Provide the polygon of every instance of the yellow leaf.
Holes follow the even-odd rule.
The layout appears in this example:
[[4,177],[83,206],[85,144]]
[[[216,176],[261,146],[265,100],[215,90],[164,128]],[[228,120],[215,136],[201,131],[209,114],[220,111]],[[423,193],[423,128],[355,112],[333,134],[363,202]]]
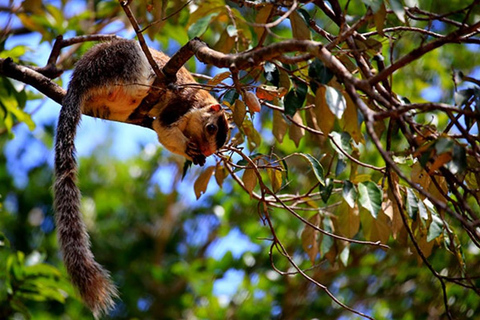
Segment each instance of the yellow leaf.
[[[312,264],[314,264],[316,258],[319,252],[319,248],[318,239],[319,231],[315,229],[308,225],[305,225],[301,235],[302,246],[304,250],[308,255]],[[320,214],[318,213],[307,220],[313,225],[319,226],[320,222]]]
[[411,174],[411,178],[413,182],[421,186],[422,188],[426,190],[429,186],[431,182],[431,180],[428,174],[423,168],[419,162],[416,162],[412,167]]
[[209,85],[210,85],[214,86],[220,83],[224,80],[230,77],[231,73],[228,71],[224,72],[223,72],[216,75],[206,83]]
[[315,113],[318,126],[325,135],[329,134],[333,128],[335,121],[335,117],[328,106],[325,96],[326,90],[325,86],[322,85],[317,88],[315,99]]
[[307,26],[305,21],[300,15],[297,11],[293,11],[289,18],[291,22],[291,23],[293,38],[300,40],[309,40],[311,39],[311,35],[309,27]]
[[199,175],[194,184],[194,188],[195,194],[197,199],[199,199],[202,194],[206,191],[208,184],[213,173],[215,168],[214,166],[209,166]]
[[233,109],[233,119],[235,124],[239,127],[241,127],[245,118],[246,114],[246,108],[244,102],[238,99],[237,99],[234,104]]
[[215,169],[215,178],[217,183],[220,188],[222,188],[223,183],[224,179],[228,176],[228,172],[226,168],[218,163]]
[[346,105],[346,109],[342,118],[340,121],[344,130],[344,131],[348,132],[355,142],[359,143],[364,141],[364,139],[360,129],[358,119],[357,108],[351,99],[349,95],[345,95]]
[[242,180],[246,189],[249,193],[251,197],[253,193],[253,191],[257,183],[257,177],[256,173],[254,169],[245,169],[245,171],[242,177]]
[[262,137],[254,127],[252,122],[249,120],[244,120],[242,127],[244,133],[247,138],[249,151],[250,150],[252,150],[259,146],[262,140]]
[[271,182],[272,188],[273,191],[276,192],[281,189],[282,183],[282,172],[279,167],[277,168],[268,168],[267,171],[269,177]]

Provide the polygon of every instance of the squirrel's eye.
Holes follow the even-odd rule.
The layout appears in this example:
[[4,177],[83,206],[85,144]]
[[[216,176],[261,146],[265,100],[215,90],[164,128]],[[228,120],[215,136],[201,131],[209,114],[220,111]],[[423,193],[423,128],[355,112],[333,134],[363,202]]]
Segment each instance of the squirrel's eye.
[[217,129],[217,126],[213,124],[208,124],[206,127],[207,132],[212,135],[216,133]]

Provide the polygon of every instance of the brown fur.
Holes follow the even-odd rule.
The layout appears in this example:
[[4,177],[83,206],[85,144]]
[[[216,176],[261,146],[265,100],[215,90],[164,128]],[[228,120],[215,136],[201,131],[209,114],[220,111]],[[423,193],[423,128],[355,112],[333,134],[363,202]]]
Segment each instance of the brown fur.
[[[133,41],[123,40],[116,40],[111,42],[99,44],[87,53],[76,65],[59,117],[55,145],[55,216],[59,241],[67,270],[73,283],[77,288],[84,302],[92,311],[96,318],[112,309],[117,292],[107,271],[96,262],[90,248],[89,237],[79,209],[81,195],[76,183],[76,165],[74,139],[82,113],[106,119],[125,121],[138,106],[147,94],[154,79],[153,73],[137,43]],[[172,152],[183,155],[197,164],[203,165],[205,157],[213,153],[221,147],[227,138],[228,126],[224,113],[217,107],[211,107],[218,103],[208,92],[190,87],[174,91],[166,90],[150,114],[154,119],[153,126],[161,143]],[[181,68],[177,75],[177,86],[187,83],[196,83],[186,68]],[[161,68],[169,58],[162,53],[152,50],[154,58]]]

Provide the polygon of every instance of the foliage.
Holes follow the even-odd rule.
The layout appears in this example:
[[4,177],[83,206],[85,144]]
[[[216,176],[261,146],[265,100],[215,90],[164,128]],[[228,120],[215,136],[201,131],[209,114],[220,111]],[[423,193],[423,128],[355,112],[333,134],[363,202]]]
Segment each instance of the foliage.
[[[480,8],[477,1],[408,1],[396,0],[312,1],[205,1],[130,2],[130,8],[145,30],[144,34],[170,54],[196,36],[218,52],[241,55],[253,48],[261,63],[240,68],[215,69],[211,65],[201,72],[216,75],[202,78],[231,112],[232,136],[227,147],[204,167],[184,171],[182,161],[149,144],[142,145],[140,153],[124,161],[113,157],[111,138],[80,159],[79,181],[83,196],[82,207],[97,259],[109,269],[120,289],[122,299],[111,318],[179,319],[274,318],[288,319],[359,317],[386,319],[469,318],[479,309],[480,217],[478,127],[480,99],[478,39]],[[45,159],[26,168],[25,184],[17,182],[22,171],[15,165],[34,152],[29,144],[40,144],[51,151],[52,124],[37,124],[31,106],[44,97],[5,76],[0,79],[0,144],[5,152],[0,157],[0,317],[20,315],[37,319],[66,316],[79,320],[90,316],[67,283],[55,239],[50,191],[52,165]],[[117,1],[78,2],[23,1],[0,8],[6,23],[0,34],[1,58],[31,66],[46,62],[34,60],[33,45],[8,46],[23,34],[51,45],[55,37],[114,32],[128,37],[130,24]],[[264,59],[259,50],[287,40],[293,45],[309,42],[306,50],[280,51],[274,58]],[[86,42],[60,56],[57,66],[67,70],[91,44]],[[11,147],[22,131],[34,130],[22,151],[12,155]],[[187,64],[191,71],[203,66],[192,59]]]

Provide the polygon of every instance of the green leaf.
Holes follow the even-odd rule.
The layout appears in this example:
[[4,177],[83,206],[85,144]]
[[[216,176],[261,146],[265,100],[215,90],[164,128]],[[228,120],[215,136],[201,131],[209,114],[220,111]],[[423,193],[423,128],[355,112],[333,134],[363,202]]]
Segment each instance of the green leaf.
[[296,111],[302,107],[305,101],[308,89],[307,85],[303,82],[297,79],[293,79],[294,86],[285,97],[285,115],[293,116],[296,112]]
[[[0,233],[0,247],[4,247],[8,248],[10,247],[10,243],[8,239],[1,231]],[[1,205],[0,207],[1,209]]]
[[333,186],[334,186],[333,182],[330,178],[326,178],[328,179],[325,179],[325,185],[320,184],[319,187],[320,194],[322,199],[324,203],[327,203],[330,197],[333,190]]
[[270,62],[266,62],[264,65],[264,75],[265,79],[273,85],[277,87],[279,86],[279,79],[280,75],[278,69],[275,64],[274,64]]
[[333,77],[333,72],[325,66],[323,62],[317,58],[316,58],[309,64],[308,74],[312,79],[312,81],[310,81],[310,86],[313,92],[317,92],[318,84],[327,84]]
[[346,101],[344,97],[340,91],[332,87],[328,86],[326,86],[326,91],[325,96],[327,104],[329,107],[331,111],[336,117],[337,119],[341,119],[345,110],[346,110]]
[[360,206],[368,210],[375,219],[376,219],[381,208],[382,200],[383,196],[383,192],[376,184],[371,181],[364,182],[358,183],[359,201]]
[[348,261],[350,254],[349,245],[347,245],[342,251],[340,254],[340,261],[344,264],[342,265],[346,266],[348,265]]
[[452,174],[459,174],[465,171],[465,170],[467,166],[467,161],[466,150],[462,147],[458,145],[454,145],[453,150],[453,159],[449,162],[446,165],[447,169],[451,171]]
[[[353,153],[352,152],[351,135],[347,132],[340,132],[342,133],[335,132],[331,132],[330,135],[332,139],[334,142],[330,141],[330,143],[333,149],[337,152],[339,159],[343,160],[347,159],[344,153],[345,152],[349,154]],[[338,145],[344,152],[342,152],[337,146]]]
[[193,38],[201,36],[207,29],[212,19],[218,15],[218,12],[215,12],[203,17],[199,19],[189,27],[187,32],[189,39],[193,39]]
[[[322,257],[328,252],[329,252],[334,242],[333,238],[331,236],[323,235],[322,236],[320,247],[320,253]],[[332,222],[330,218],[326,216],[322,220],[322,226],[324,230],[328,232],[333,233],[333,226]]]
[[401,1],[402,0],[388,0],[390,6],[394,13],[397,17],[402,23],[405,23],[405,12],[404,7]]
[[442,220],[438,214],[433,212],[432,215],[432,220],[429,227],[427,235],[427,242],[429,242],[435,239],[440,236],[443,232],[444,226],[444,224]]
[[407,199],[406,206],[407,212],[410,218],[415,219],[419,209],[418,206],[418,199],[414,193],[410,188],[407,188]]
[[374,14],[375,13],[381,8],[381,7],[384,1],[382,0],[362,0],[362,1],[366,6],[371,8]]
[[429,218],[427,209],[423,202],[424,201],[419,200],[417,204],[418,204],[418,210],[419,216],[424,227],[426,222]]
[[324,173],[323,167],[317,159],[310,155],[309,154],[299,153],[299,155],[305,158],[309,163],[312,168],[315,175],[320,185],[325,186]]
[[357,192],[353,183],[348,180],[344,180],[343,188],[342,190],[342,194],[344,199],[351,208],[354,208],[355,203],[357,196]]
[[239,97],[239,95],[237,91],[233,89],[231,89],[226,92],[223,98],[224,103],[225,102],[228,102],[229,105],[233,105],[235,102]]
[[435,149],[437,154],[447,153],[448,152],[452,152],[453,146],[454,146],[454,142],[450,139],[444,138],[439,138],[435,143]]

